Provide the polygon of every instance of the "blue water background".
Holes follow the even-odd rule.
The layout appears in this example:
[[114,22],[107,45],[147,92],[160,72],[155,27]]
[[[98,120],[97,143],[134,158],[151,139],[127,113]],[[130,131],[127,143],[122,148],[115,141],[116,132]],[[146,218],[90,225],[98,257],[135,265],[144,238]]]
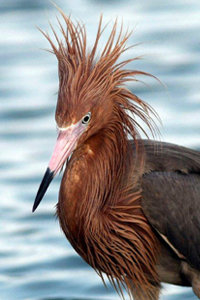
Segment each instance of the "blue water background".
[[[0,0],[0,171],[0,299],[5,300],[48,300],[119,299],[113,289],[108,284],[108,290],[105,289],[100,279],[95,273],[74,251],[62,233],[54,214],[60,182],[60,178],[55,179],[36,213],[32,215],[31,210],[37,189],[50,158],[56,136],[54,116],[58,85],[56,57],[40,49],[49,48],[48,43],[35,26],[49,30],[48,19],[56,27],[56,9],[49,1],[39,0]],[[151,73],[160,79],[163,85],[153,79],[141,78],[146,81],[149,87],[139,83],[129,85],[133,92],[153,106],[159,114],[163,122],[163,127],[160,126],[163,140],[195,148],[200,150],[200,0],[169,0],[165,1],[145,0],[141,1],[123,0],[55,0],[59,7],[67,14],[71,13],[73,19],[81,20],[86,24],[89,46],[93,43],[100,14],[104,13],[104,24],[111,20],[111,24],[102,39],[102,46],[107,37],[116,16],[123,20],[125,27],[135,28],[133,36],[129,39],[129,45],[142,42],[139,46],[125,53],[123,58],[145,55],[143,59],[134,63],[130,67]],[[196,299],[190,288],[180,288],[165,284],[161,299]]]

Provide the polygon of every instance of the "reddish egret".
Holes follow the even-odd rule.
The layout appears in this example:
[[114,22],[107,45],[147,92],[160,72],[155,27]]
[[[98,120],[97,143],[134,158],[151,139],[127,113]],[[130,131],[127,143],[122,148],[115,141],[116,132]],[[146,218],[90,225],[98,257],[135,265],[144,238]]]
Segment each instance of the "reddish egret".
[[118,292],[123,296],[123,286],[127,291],[130,299],[159,299],[160,282],[192,287],[195,294],[200,297],[200,163],[200,153],[177,145],[141,139],[140,133],[145,131],[138,118],[154,133],[156,128],[153,120],[156,114],[151,107],[131,92],[125,85],[126,81],[136,81],[136,75],[150,75],[143,72],[127,69],[126,65],[135,59],[117,62],[120,55],[127,49],[126,44],[130,34],[121,28],[117,34],[117,22],[115,22],[104,48],[99,52],[99,41],[103,31],[101,17],[93,48],[87,48],[85,27],[79,23],[74,23],[61,12],[67,31],[59,21],[63,41],[60,40],[53,29],[57,45],[50,38],[48,34],[43,33],[51,44],[52,52],[56,55],[59,65],[59,91],[55,117],[58,129],[58,136],[49,165],[39,188],[33,208],[33,212],[37,208],[54,176],[66,164],[61,184],[57,209],[57,213],[61,227],[70,243],[82,258],[92,266],[102,279],[105,273]]

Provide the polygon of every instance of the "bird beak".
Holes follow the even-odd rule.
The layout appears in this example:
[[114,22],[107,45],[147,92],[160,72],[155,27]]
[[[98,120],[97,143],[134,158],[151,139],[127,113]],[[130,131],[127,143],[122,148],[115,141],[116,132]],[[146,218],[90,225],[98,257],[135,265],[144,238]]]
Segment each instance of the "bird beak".
[[61,129],[59,130],[57,140],[47,169],[39,188],[36,196],[32,211],[34,212],[40,203],[46,191],[56,174],[61,168],[67,159],[76,147],[78,139],[85,129],[85,125],[84,127],[80,122],[77,123],[72,125],[65,129]]

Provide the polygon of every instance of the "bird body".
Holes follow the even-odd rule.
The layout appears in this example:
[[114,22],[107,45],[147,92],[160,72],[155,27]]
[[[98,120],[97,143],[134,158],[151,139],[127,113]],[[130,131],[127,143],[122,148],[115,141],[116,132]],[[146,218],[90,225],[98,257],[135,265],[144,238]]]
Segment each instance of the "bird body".
[[152,108],[126,88],[125,81],[137,81],[136,76],[141,74],[151,76],[143,72],[123,69],[125,65],[134,60],[128,60],[121,63],[116,63],[119,57],[126,49],[125,45],[129,36],[127,31],[123,36],[122,29],[116,38],[116,21],[107,42],[98,58],[96,54],[99,40],[103,31],[101,27],[102,16],[94,45],[90,52],[87,51],[85,27],[80,24],[75,24],[61,12],[67,26],[67,32],[59,22],[64,41],[59,40],[53,28],[52,29],[58,43],[58,49],[47,34],[43,33],[50,43],[59,63],[59,89],[56,113],[56,121],[58,129],[58,138],[49,165],[37,194],[33,209],[37,208],[55,174],[66,164],[60,188],[57,213],[61,227],[67,238],[75,249],[96,271],[103,278],[104,272],[118,292],[123,296],[122,286],[126,289],[131,299],[158,299],[161,281],[179,285],[192,286],[195,293],[200,299],[200,274],[200,243],[198,236],[200,229],[200,211],[199,207],[200,183],[200,152],[182,147],[151,140],[141,140],[140,131],[145,132],[134,116],[139,117],[150,129],[154,134],[156,127],[151,115],[157,116]]
[[[98,179],[98,170],[93,169],[90,160],[98,159],[98,150],[103,151],[106,158],[108,154],[107,149],[93,148],[87,145],[83,145],[84,151],[80,151],[78,157],[72,157],[62,179],[57,210],[61,226],[67,238],[79,254],[98,271],[102,271],[109,275],[114,274],[116,259],[112,249],[116,247],[119,237],[122,244],[118,245],[120,252],[117,267],[121,264],[121,270],[125,267],[124,271],[127,275],[126,267],[131,268],[131,273],[136,271],[136,263],[133,258],[132,265],[128,262],[132,259],[127,257],[128,246],[137,247],[138,252],[144,253],[148,250],[147,242],[143,238],[144,231],[151,242],[151,250],[154,249],[155,260],[151,261],[155,265],[150,265],[151,270],[145,267],[145,263],[141,261],[139,266],[141,275],[143,269],[145,276],[150,276],[150,286],[143,284],[142,278],[138,278],[148,291],[150,296],[145,295],[145,299],[151,299],[151,288],[156,300],[158,295],[161,281],[173,284],[187,286],[193,286],[197,295],[199,296],[199,287],[195,285],[195,279],[199,277],[199,264],[200,250],[198,235],[200,214],[199,207],[200,181],[200,152],[176,145],[149,140],[142,140],[144,155],[143,169],[132,174],[126,174],[124,182],[127,182],[127,178],[131,178],[131,182],[134,182],[134,188],[131,192],[131,197],[127,196],[126,200],[116,197],[112,209],[106,201],[104,207],[99,207],[90,196],[90,192],[97,181],[103,184],[105,194],[109,186],[104,181],[101,174]],[[132,165],[137,162],[136,151],[133,140],[128,145],[133,148]],[[134,244],[132,238],[136,233],[141,235],[141,244]],[[133,295],[140,300],[142,296],[133,290]],[[88,190],[88,197],[88,201],[81,195]],[[126,171],[130,172],[130,161],[128,157],[128,167]],[[102,205],[102,198],[97,198],[99,205]],[[156,274],[150,274],[154,266]],[[81,178],[85,178],[83,187]],[[140,220],[142,224],[136,224]],[[158,291],[155,297],[156,287]],[[187,199],[193,198],[192,202]],[[96,204],[96,211],[93,209]],[[153,253],[146,253],[147,256]],[[87,202],[92,202],[87,206]],[[146,229],[142,230],[144,225]]]

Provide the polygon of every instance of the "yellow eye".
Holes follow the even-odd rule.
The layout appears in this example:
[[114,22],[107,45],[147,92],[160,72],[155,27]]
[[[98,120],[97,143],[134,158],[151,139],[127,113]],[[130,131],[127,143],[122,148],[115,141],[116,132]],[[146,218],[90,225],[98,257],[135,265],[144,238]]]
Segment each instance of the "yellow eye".
[[83,117],[82,121],[83,122],[81,123],[85,125],[89,123],[91,118],[91,112],[89,112]]

